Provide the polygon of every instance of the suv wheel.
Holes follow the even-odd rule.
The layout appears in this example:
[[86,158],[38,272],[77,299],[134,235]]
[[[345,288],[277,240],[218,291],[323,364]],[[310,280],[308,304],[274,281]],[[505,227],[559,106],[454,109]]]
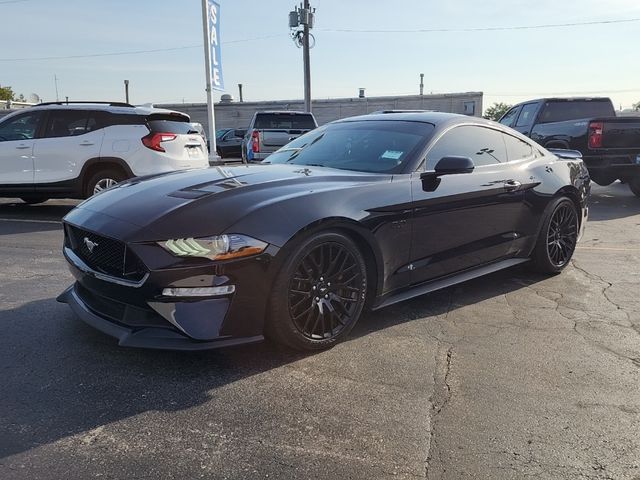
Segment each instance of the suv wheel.
[[94,174],[89,180],[86,185],[85,193],[85,197],[88,198],[102,191],[112,187],[126,178],[122,173],[114,169],[104,169],[106,170],[101,170]]

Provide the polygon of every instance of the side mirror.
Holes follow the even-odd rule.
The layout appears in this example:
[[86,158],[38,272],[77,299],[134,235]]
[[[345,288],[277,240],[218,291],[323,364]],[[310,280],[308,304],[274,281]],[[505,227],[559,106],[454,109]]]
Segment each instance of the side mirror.
[[471,158],[459,156],[446,156],[437,162],[434,168],[436,177],[437,176],[453,174],[472,173],[475,167]]
[[439,160],[435,166],[434,171],[428,171],[421,173],[420,177],[422,181],[423,190],[427,192],[432,192],[436,190],[441,181],[440,176],[452,174],[471,173],[475,167],[473,162],[470,157],[454,156],[446,156]]

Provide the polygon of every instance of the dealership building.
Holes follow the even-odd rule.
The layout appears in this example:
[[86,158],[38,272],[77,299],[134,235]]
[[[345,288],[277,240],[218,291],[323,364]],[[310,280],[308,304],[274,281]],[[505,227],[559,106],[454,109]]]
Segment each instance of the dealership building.
[[[354,98],[319,99],[313,100],[312,107],[313,113],[320,125],[339,119],[384,110],[430,110],[463,114],[481,117],[483,109],[483,92],[466,92],[461,93],[367,97],[362,95]],[[236,101],[229,95],[223,95],[221,101],[215,104],[216,128],[246,128],[249,124],[255,111],[276,110],[304,110],[304,100],[282,100],[276,101],[242,102]],[[191,117],[192,121],[201,123],[208,132],[207,111],[207,103],[178,103],[176,104],[155,104],[156,107],[172,109],[186,113]]]

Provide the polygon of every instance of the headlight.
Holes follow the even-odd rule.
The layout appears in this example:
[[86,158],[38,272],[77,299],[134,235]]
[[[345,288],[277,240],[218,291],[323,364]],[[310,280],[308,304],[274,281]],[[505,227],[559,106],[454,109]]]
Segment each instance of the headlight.
[[182,257],[198,257],[207,258],[211,260],[224,260],[245,257],[255,255],[264,251],[268,244],[250,237],[242,235],[230,234],[196,239],[192,238],[173,239],[162,242],[158,244],[174,255]]

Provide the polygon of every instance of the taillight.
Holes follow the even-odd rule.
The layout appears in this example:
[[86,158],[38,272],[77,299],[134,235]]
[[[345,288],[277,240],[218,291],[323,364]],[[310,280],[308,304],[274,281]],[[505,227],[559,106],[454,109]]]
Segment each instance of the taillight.
[[603,122],[591,122],[589,125],[588,144],[590,148],[602,148],[603,140]]
[[252,147],[251,145],[252,151],[257,154],[260,150],[260,140],[259,131],[257,130],[253,130],[251,135]]
[[171,133],[154,133],[152,132],[147,135],[141,139],[143,144],[148,148],[156,151],[165,152],[165,150],[160,143],[174,140],[178,135]]

